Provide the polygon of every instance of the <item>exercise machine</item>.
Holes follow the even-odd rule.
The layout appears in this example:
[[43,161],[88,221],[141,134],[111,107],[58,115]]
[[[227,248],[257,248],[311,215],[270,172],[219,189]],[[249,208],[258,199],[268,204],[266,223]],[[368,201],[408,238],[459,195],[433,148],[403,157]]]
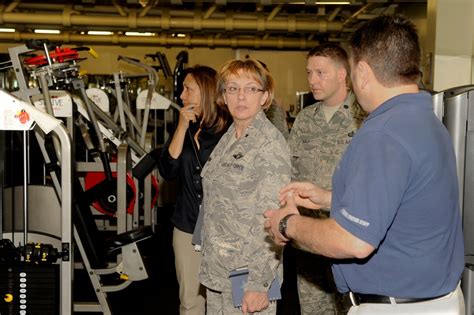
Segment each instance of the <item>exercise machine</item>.
[[474,228],[474,196],[472,192],[474,191],[474,85],[468,85],[449,89],[433,94],[433,99],[435,112],[448,130],[452,139],[456,158],[459,193],[459,201],[462,218],[465,249],[465,258],[466,264],[462,279],[462,288],[464,296],[466,309],[466,314],[474,314]]

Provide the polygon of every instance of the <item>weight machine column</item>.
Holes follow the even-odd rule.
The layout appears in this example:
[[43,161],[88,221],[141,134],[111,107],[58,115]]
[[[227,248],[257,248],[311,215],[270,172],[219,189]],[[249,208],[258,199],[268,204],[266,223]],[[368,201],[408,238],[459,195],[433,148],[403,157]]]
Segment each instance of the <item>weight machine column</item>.
[[5,133],[4,131],[0,131],[0,240],[3,239],[3,213],[4,195],[3,188],[4,190],[5,178],[4,180],[5,174],[5,150],[6,140]]
[[61,189],[60,193],[61,205],[61,240],[60,283],[60,314],[73,314],[73,309],[72,305],[73,268],[72,229],[72,158],[71,141],[68,133],[65,127],[55,118],[43,113],[24,101],[21,101],[15,98],[10,94],[0,90],[0,99],[5,106],[2,108],[6,113],[10,106],[15,111],[21,109],[26,111],[32,119],[28,119],[25,123],[11,123],[13,126],[4,126],[9,130],[27,130],[31,129],[33,121],[46,133],[52,131],[59,139],[61,146],[61,153],[62,157],[61,166]]
[[73,275],[74,268],[73,261],[72,234],[72,167],[71,142],[66,128],[62,125],[58,125],[53,131],[59,138],[61,145],[61,155],[62,157],[61,164],[61,235],[62,249],[63,253],[69,253],[69,255],[63,255],[60,267],[60,286],[61,290],[60,303],[61,307],[60,314],[72,314],[73,310],[73,305],[72,301]]

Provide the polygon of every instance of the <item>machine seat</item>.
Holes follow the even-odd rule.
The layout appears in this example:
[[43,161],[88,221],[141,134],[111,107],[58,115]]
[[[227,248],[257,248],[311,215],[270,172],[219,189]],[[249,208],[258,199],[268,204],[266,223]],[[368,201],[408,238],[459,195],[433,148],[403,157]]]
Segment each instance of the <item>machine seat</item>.
[[135,229],[112,237],[106,240],[106,250],[110,253],[126,245],[146,239],[152,236],[153,234],[152,228],[149,226],[143,226]]

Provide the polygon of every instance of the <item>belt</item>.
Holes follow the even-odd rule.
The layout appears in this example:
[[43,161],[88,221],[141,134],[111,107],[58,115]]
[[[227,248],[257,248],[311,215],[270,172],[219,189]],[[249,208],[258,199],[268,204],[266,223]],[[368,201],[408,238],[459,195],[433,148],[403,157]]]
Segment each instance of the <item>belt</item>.
[[356,306],[365,303],[389,304],[398,304],[415,303],[433,300],[443,297],[444,295],[437,296],[433,297],[421,298],[397,298],[380,295],[370,294],[365,294],[350,292],[350,298],[353,305]]

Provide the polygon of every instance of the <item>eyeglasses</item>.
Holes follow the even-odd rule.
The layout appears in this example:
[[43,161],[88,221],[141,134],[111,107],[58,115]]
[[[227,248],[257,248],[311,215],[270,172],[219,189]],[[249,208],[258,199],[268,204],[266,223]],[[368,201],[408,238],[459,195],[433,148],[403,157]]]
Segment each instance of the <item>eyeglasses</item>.
[[248,94],[252,95],[257,93],[260,92],[264,92],[264,90],[262,89],[256,88],[258,87],[249,86],[242,88],[234,86],[230,86],[223,90],[228,94],[236,94],[240,92],[242,89],[244,92],[244,94]]

